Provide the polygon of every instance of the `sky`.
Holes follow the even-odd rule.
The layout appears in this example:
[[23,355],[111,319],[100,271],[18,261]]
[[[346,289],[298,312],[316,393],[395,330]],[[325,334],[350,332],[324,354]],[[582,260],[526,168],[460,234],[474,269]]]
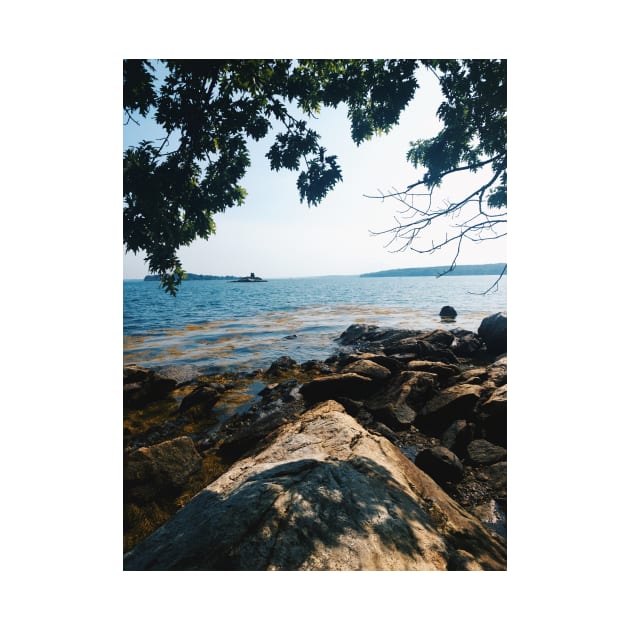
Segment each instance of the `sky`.
[[[200,239],[179,251],[184,269],[192,273],[243,276],[252,273],[267,278],[298,277],[325,275],[349,275],[394,268],[450,265],[455,252],[451,247],[430,255],[411,252],[395,252],[402,244],[385,235],[375,236],[369,233],[390,229],[395,223],[394,216],[402,210],[400,203],[392,199],[383,201],[366,197],[395,189],[402,190],[422,175],[405,160],[410,141],[433,137],[442,127],[435,113],[441,101],[441,93],[435,76],[423,69],[417,74],[420,86],[413,100],[401,115],[399,124],[389,132],[356,146],[352,141],[346,107],[326,108],[312,125],[322,137],[321,141],[330,154],[336,154],[344,177],[318,206],[312,207],[300,202],[296,185],[297,173],[284,170],[277,172],[271,170],[265,155],[273,140],[273,134],[258,142],[250,141],[251,167],[241,183],[249,193],[244,204],[215,215],[216,231],[207,241]],[[506,262],[507,238],[477,244],[465,243],[457,264],[473,264]],[[474,177],[459,176],[446,179],[435,195],[434,202],[455,198],[464,191],[470,191]],[[161,137],[159,130],[152,121],[140,127],[130,123],[124,127],[124,146],[134,145],[140,139]],[[124,254],[124,279],[143,278],[149,271],[143,255]],[[440,238],[448,226],[442,223],[433,237]]]

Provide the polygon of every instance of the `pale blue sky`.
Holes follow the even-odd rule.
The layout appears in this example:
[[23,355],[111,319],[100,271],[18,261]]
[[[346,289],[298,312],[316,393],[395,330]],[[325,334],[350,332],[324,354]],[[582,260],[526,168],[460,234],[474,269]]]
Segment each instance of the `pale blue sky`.
[[[365,142],[358,147],[352,142],[345,108],[324,110],[312,125],[322,135],[322,142],[329,152],[338,155],[344,178],[318,207],[309,207],[300,203],[296,185],[297,173],[288,171],[272,172],[265,155],[272,141],[271,135],[257,143],[251,142],[251,167],[241,184],[249,191],[245,204],[215,215],[216,233],[206,241],[200,239],[179,252],[184,267],[188,272],[221,275],[245,275],[251,272],[268,278],[360,273],[391,268],[450,264],[455,251],[447,249],[429,256],[410,252],[392,253],[400,244],[386,248],[389,238],[385,236],[371,236],[368,232],[383,230],[394,225],[394,214],[402,207],[392,199],[384,202],[363,197],[396,188],[400,190],[420,177],[420,173],[405,161],[410,141],[435,135],[441,126],[434,114],[442,98],[436,78],[427,71],[419,71],[420,87],[414,100],[401,116],[400,123],[390,133]],[[480,244],[466,243],[458,260],[459,264],[493,263],[506,261],[506,238]],[[470,177],[460,177],[458,181],[447,179],[435,196],[436,203],[446,198],[455,199],[463,190],[470,190]],[[149,272],[143,256],[127,254],[124,259],[124,278],[140,278]],[[125,143],[135,143],[140,131],[131,122],[125,129]],[[441,224],[434,236],[439,240],[447,226]]]

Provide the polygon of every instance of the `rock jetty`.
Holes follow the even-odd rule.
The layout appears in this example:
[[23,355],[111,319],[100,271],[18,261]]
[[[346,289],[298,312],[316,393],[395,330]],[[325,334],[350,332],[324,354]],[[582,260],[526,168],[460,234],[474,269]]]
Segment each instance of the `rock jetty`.
[[[301,364],[282,356],[266,370],[251,374],[223,375],[157,389],[160,377],[145,370],[125,413],[125,551],[124,570],[505,570],[507,566],[507,364],[506,347],[507,315],[485,319],[477,333],[460,329],[424,331],[386,329],[358,324],[351,326],[339,336],[339,352],[324,362],[312,361]],[[262,382],[258,399],[245,411],[218,422],[215,408],[231,396],[245,382]],[[144,408],[140,408],[142,382],[152,392]],[[162,392],[162,402],[156,401],[157,391]]]

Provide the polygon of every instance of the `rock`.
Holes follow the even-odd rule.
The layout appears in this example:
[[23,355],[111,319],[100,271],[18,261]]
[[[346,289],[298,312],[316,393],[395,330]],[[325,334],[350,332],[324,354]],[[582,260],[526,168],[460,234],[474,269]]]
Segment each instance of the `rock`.
[[491,396],[483,403],[479,407],[479,414],[482,419],[482,424],[484,436],[490,441],[503,446],[507,446],[507,384],[495,389]]
[[483,567],[477,562],[472,554],[462,550],[457,550],[449,560],[449,564],[448,569],[452,571],[483,571]]
[[330,374],[333,372],[331,368],[327,364],[322,361],[318,360],[309,360],[300,364],[300,369],[303,371],[315,371],[324,374]]
[[443,307],[442,307],[439,314],[441,318],[451,319],[455,319],[457,317],[457,313],[455,309],[453,307],[449,306],[445,306]]
[[337,340],[341,345],[352,345],[358,341],[368,333],[375,331],[378,327],[373,325],[361,324],[353,324],[344,331]]
[[374,419],[384,424],[395,431],[408,429],[415,419],[416,415],[416,408],[420,407],[429,399],[437,385],[437,376],[428,372],[412,371],[404,371],[392,379],[387,385],[386,389],[369,399],[366,403],[367,407]]
[[140,408],[152,402],[155,402],[164,398],[178,385],[174,379],[166,378],[152,370],[133,365],[127,366],[123,369],[123,402],[125,407],[132,408]]
[[420,450],[417,454],[415,460],[415,464],[426,473],[439,483],[446,482],[457,482],[463,477],[464,471],[463,465],[457,456],[450,450],[442,446],[437,446],[430,448]]
[[272,362],[272,363],[265,373],[265,375],[273,377],[281,375],[282,373],[293,369],[297,366],[297,362],[289,356],[284,355]]
[[507,383],[507,357],[503,356],[487,367],[488,379],[493,382],[496,387],[501,387]]
[[219,399],[221,392],[220,388],[206,385],[201,385],[196,388],[182,400],[179,410],[180,414],[186,412],[196,415],[201,415],[209,412]]
[[197,452],[191,437],[180,437],[152,446],[139,448],[125,456],[123,468],[123,478],[126,501],[146,502],[161,494],[172,495],[184,486],[189,476],[198,470],[201,465],[201,458]]
[[385,438],[367,431],[330,400],[301,415],[295,422],[280,427],[269,439],[263,450],[238,462],[195,497],[162,526],[124,556],[124,570],[443,570],[465,567],[461,556],[467,559],[469,569],[506,570],[506,553],[504,541],[484,528],[480,521],[465,511]]
[[336,374],[318,378],[306,383],[300,388],[300,392],[306,401],[310,404],[334,398],[338,396],[361,399],[364,398],[375,389],[373,380],[364,376],[349,372],[351,373]]
[[486,468],[479,469],[478,476],[483,480],[488,483],[489,487],[498,499],[505,499],[507,496],[507,462],[498,462]]
[[475,425],[465,420],[456,420],[445,431],[441,438],[442,445],[456,454],[459,458],[464,458],[468,455],[467,448],[468,444],[472,441],[474,437]]
[[467,358],[474,357],[479,354],[480,354],[483,349],[483,341],[479,336],[472,332],[466,331],[461,331],[467,334],[455,334],[453,342],[450,348],[453,353],[458,357]]
[[439,346],[443,348],[449,348],[455,339],[454,335],[450,332],[445,330],[438,329],[419,336],[419,340],[427,342],[435,346]]
[[391,373],[390,370],[369,359],[361,359],[352,363],[351,363],[342,369],[342,373],[347,373],[352,372],[360,375],[365,376],[377,381],[385,380],[391,377]]
[[390,442],[395,443],[397,438],[395,433],[391,429],[385,425],[379,422],[376,422],[370,427],[388,439]]
[[473,466],[490,465],[507,459],[507,451],[506,449],[491,443],[483,439],[477,439],[470,442],[467,447],[468,459]]
[[412,370],[417,370],[436,374],[440,379],[443,382],[447,380],[451,377],[456,376],[460,374],[460,369],[458,366],[437,361],[417,360],[408,362],[407,369]]
[[507,313],[500,312],[484,318],[478,330],[478,334],[484,341],[489,352],[496,354],[507,352]]
[[481,395],[482,389],[479,385],[459,384],[443,390],[430,400],[416,417],[415,424],[426,434],[440,436],[452,422],[458,419],[469,419],[473,417],[473,411]]

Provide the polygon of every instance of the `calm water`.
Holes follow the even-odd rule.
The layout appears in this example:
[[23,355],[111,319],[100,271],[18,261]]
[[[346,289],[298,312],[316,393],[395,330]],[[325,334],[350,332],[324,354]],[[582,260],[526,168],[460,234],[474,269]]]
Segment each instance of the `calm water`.
[[[220,281],[191,281],[183,283],[176,298],[166,295],[156,282],[124,281],[124,362],[150,367],[182,380],[201,374],[227,370],[249,370],[266,367],[279,356],[286,354],[301,362],[311,359],[325,359],[339,348],[334,340],[351,324],[361,322],[387,327],[401,327],[422,330],[459,327],[476,331],[484,316],[506,309],[506,278],[502,279],[500,289],[485,295],[474,295],[487,289],[496,280],[494,276],[423,277],[409,278],[365,278],[344,276],[300,279],[285,279],[249,284]],[[452,305],[458,313],[456,323],[442,323],[438,314],[443,305]]]

